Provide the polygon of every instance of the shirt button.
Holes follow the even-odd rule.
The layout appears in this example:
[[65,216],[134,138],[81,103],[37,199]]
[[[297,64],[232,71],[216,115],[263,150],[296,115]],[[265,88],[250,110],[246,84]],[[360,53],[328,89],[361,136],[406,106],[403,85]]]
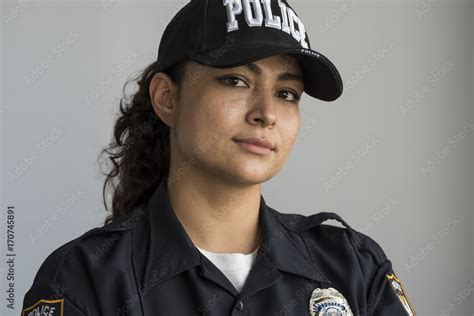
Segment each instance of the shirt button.
[[239,301],[236,306],[237,310],[241,311],[242,309],[243,311],[243,302],[241,301]]

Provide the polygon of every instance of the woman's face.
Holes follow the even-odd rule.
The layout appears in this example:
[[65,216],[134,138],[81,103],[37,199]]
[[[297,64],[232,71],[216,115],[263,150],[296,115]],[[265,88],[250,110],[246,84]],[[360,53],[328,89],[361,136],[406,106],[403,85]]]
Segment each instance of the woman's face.
[[[300,125],[299,99],[303,91],[302,70],[297,60],[287,55],[275,55],[243,66],[222,69],[207,67],[191,61],[186,67],[184,82],[176,99],[176,111],[174,115],[174,125],[171,129],[171,170],[181,167],[177,164],[187,161],[191,163],[190,167],[199,172],[204,172],[208,175],[243,184],[259,184],[273,177],[282,168],[296,138]],[[246,139],[255,138],[266,139],[274,146],[274,150],[264,150],[240,143],[235,139]]]

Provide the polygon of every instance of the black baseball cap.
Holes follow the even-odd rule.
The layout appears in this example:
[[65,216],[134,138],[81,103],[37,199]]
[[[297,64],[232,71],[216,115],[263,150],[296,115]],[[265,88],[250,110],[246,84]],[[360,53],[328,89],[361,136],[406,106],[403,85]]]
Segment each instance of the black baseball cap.
[[311,48],[309,39],[302,21],[286,0],[193,0],[182,8],[171,20],[164,31],[159,47],[157,61],[157,71],[164,71],[170,67],[189,58],[194,61],[210,67],[222,68],[235,67],[277,54],[289,54],[297,58],[302,67],[304,80],[304,91],[309,95],[320,100],[329,101],[335,100],[342,94],[343,86],[341,77],[336,67],[328,58]]

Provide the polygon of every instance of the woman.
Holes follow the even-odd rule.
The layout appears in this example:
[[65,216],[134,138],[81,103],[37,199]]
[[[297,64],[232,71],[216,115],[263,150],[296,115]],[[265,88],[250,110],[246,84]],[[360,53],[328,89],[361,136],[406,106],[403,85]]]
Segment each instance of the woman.
[[[311,49],[303,23],[286,1],[214,0],[194,0],[180,10],[167,27],[160,44],[158,60],[147,67],[138,81],[138,90],[130,100],[121,101],[121,112],[114,129],[115,142],[106,150],[113,165],[104,185],[113,184],[112,210],[103,227],[93,229],[58,248],[45,260],[23,302],[22,315],[415,315],[402,287],[381,247],[369,237],[354,230],[335,213],[323,212],[309,216],[282,213],[269,207],[261,195],[261,184],[276,175],[287,159],[300,127],[299,101],[303,92],[323,101],[333,101],[342,94],[342,82],[338,71],[327,58]],[[339,220],[345,227],[321,224],[328,219]]]

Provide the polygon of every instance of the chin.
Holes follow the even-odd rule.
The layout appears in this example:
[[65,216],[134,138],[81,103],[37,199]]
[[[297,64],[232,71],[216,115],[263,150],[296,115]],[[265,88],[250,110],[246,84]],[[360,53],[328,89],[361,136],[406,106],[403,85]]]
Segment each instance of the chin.
[[273,171],[273,169],[268,169],[268,167],[259,167],[257,163],[252,166],[243,166],[239,168],[235,169],[231,176],[238,179],[240,183],[245,183],[253,185],[264,183],[276,175],[276,172]]

